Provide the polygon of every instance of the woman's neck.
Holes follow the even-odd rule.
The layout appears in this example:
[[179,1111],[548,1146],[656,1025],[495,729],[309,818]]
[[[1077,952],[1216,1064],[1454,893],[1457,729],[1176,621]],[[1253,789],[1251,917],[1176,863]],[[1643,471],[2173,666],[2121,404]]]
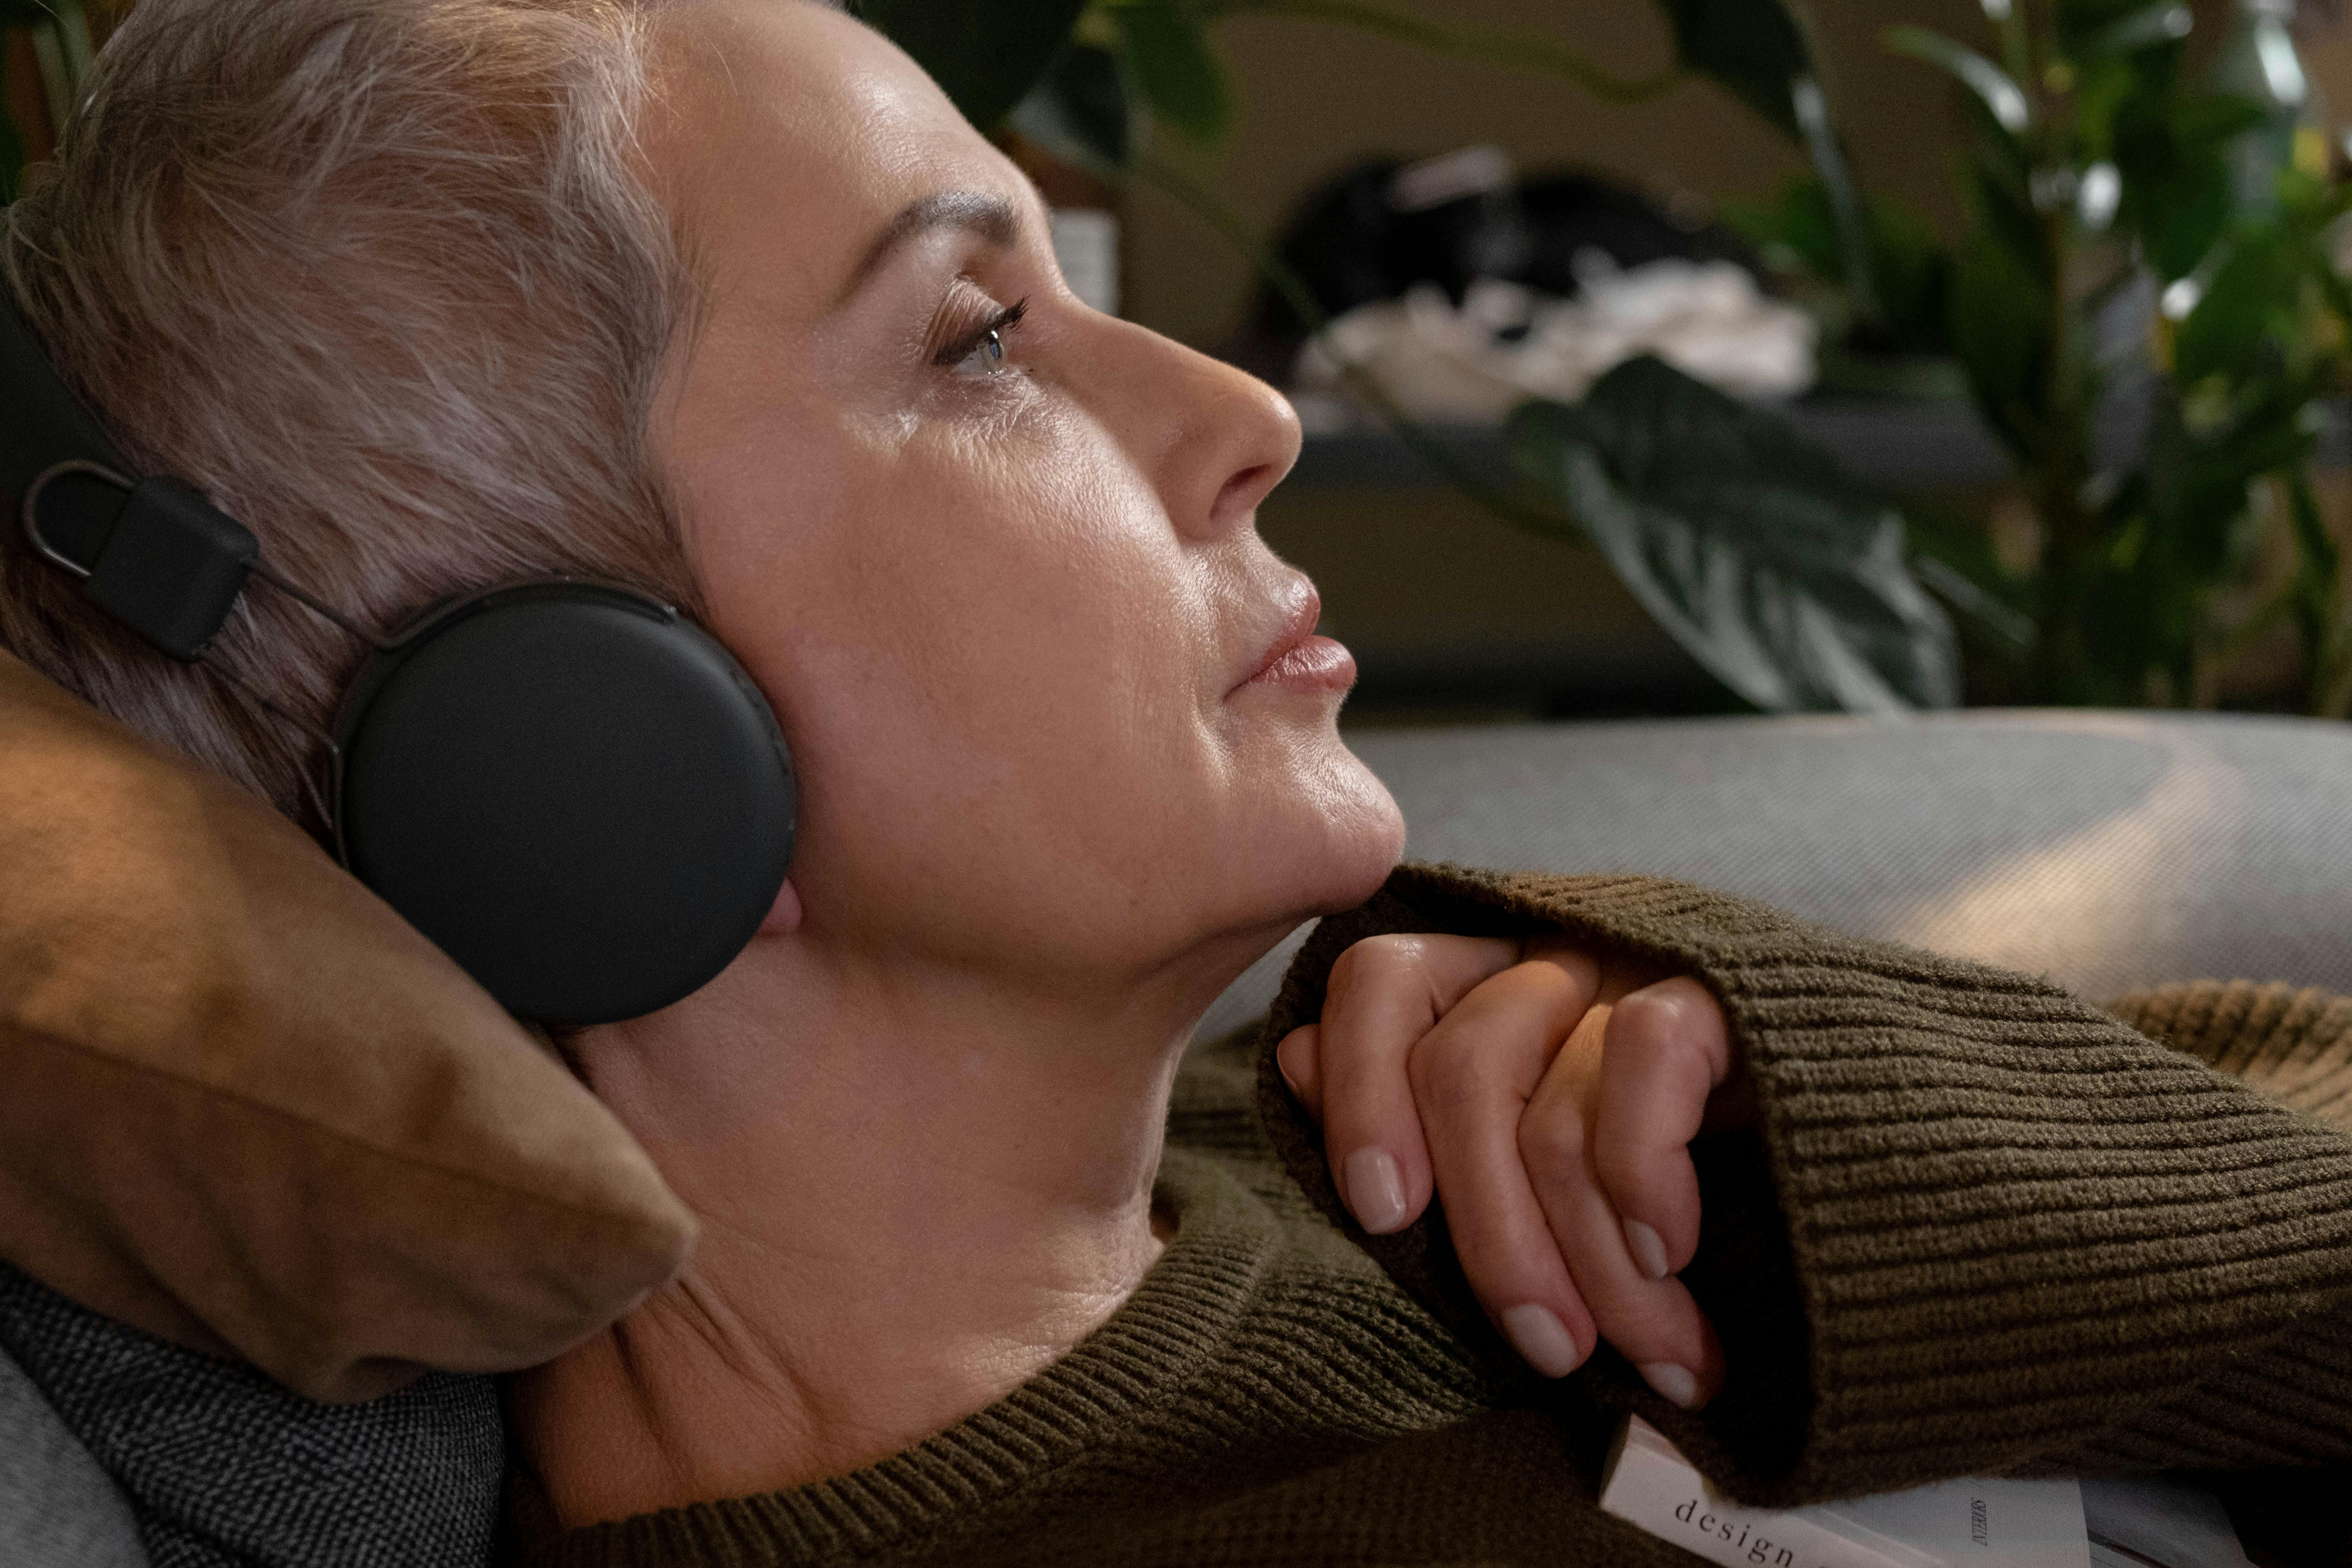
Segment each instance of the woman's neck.
[[508,1408],[520,1447],[566,1528],[698,1500],[783,1489],[845,1472],[905,1448],[1008,1394],[1093,1331],[1130,1295],[1162,1248],[1150,1203],[1175,1062],[1213,972],[1092,1007],[1012,995],[952,975],[860,974],[825,966],[796,944],[761,942],[711,988],[666,1015],[585,1037],[580,1059],[594,1090],[640,1140],[703,1227],[689,1268],[619,1325],[510,1384]]

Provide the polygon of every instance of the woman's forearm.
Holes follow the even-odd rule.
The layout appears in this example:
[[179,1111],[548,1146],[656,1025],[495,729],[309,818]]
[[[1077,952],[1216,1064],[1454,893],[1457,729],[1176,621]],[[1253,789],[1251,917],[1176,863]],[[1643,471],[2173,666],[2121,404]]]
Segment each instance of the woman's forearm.
[[[1387,930],[1559,931],[1693,973],[1721,1000],[1759,1089],[1761,1157],[1746,1179],[1778,1201],[1712,1180],[1707,1224],[1759,1233],[1728,1238],[1769,1275],[1776,1243],[1787,1261],[1778,1303],[1759,1281],[1758,1321],[1787,1324],[1733,1360],[1723,1400],[1677,1436],[1737,1489],[1766,1502],[1882,1489],[1956,1473],[2124,1463],[2142,1468],[2326,1462],[2352,1456],[2352,1379],[2335,1379],[2342,1297],[2352,1289],[2352,1141],[2040,981],[1823,931],[1752,903],[1646,878],[1518,877],[1408,867],[1366,907],[1325,922],[1293,969],[1268,1037],[1318,1011],[1320,973],[1352,942]],[[1270,1131],[1295,1176],[1343,1224],[1307,1127],[1282,1106],[1279,1083],[1263,1079]],[[1363,1241],[1424,1298],[1446,1293],[1441,1229]],[[1577,1375],[1585,1393],[1615,1403],[1636,1399],[1630,1373],[1603,1360]],[[2289,1383],[2300,1413],[2274,1423],[2253,1416]],[[1735,1398],[1743,1380],[1760,1378],[1773,1397]]]

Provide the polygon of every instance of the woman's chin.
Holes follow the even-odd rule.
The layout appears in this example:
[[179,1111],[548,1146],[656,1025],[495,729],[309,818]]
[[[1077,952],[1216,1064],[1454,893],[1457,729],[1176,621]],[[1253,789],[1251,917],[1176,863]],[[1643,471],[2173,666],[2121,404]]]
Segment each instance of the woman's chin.
[[1335,848],[1335,882],[1343,882],[1335,909],[1350,909],[1370,898],[1384,883],[1402,856],[1406,840],[1406,826],[1400,808],[1383,784],[1359,762],[1355,763],[1366,786],[1353,805],[1354,816],[1345,824]]
[[1379,778],[1334,736],[1318,756],[1299,759],[1286,800],[1254,837],[1249,866],[1259,892],[1285,909],[1307,913],[1329,912],[1359,905],[1379,889],[1402,853],[1406,828],[1397,804]]

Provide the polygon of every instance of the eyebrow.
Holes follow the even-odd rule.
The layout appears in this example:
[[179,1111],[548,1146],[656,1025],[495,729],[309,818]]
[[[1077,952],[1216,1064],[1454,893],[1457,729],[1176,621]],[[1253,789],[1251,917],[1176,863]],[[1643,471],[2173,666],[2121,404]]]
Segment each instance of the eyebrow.
[[1013,205],[1003,197],[978,190],[964,189],[940,193],[919,198],[896,213],[872,242],[850,275],[842,293],[844,300],[860,290],[899,248],[922,235],[945,226],[965,229],[1007,249],[1017,242],[1020,226]]

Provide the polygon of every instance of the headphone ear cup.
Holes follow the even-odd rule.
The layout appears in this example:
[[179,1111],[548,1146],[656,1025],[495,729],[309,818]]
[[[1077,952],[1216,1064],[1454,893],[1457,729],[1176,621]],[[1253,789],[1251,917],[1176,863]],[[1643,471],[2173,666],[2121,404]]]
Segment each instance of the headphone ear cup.
[[349,868],[519,1016],[581,1026],[643,1016],[684,997],[719,973],[757,933],[784,879],[793,844],[795,789],[791,759],[765,698],[724,648],[673,609],[628,592],[574,582],[509,586],[448,607],[363,669],[347,695],[338,727],[342,753],[338,807],[341,848]]

